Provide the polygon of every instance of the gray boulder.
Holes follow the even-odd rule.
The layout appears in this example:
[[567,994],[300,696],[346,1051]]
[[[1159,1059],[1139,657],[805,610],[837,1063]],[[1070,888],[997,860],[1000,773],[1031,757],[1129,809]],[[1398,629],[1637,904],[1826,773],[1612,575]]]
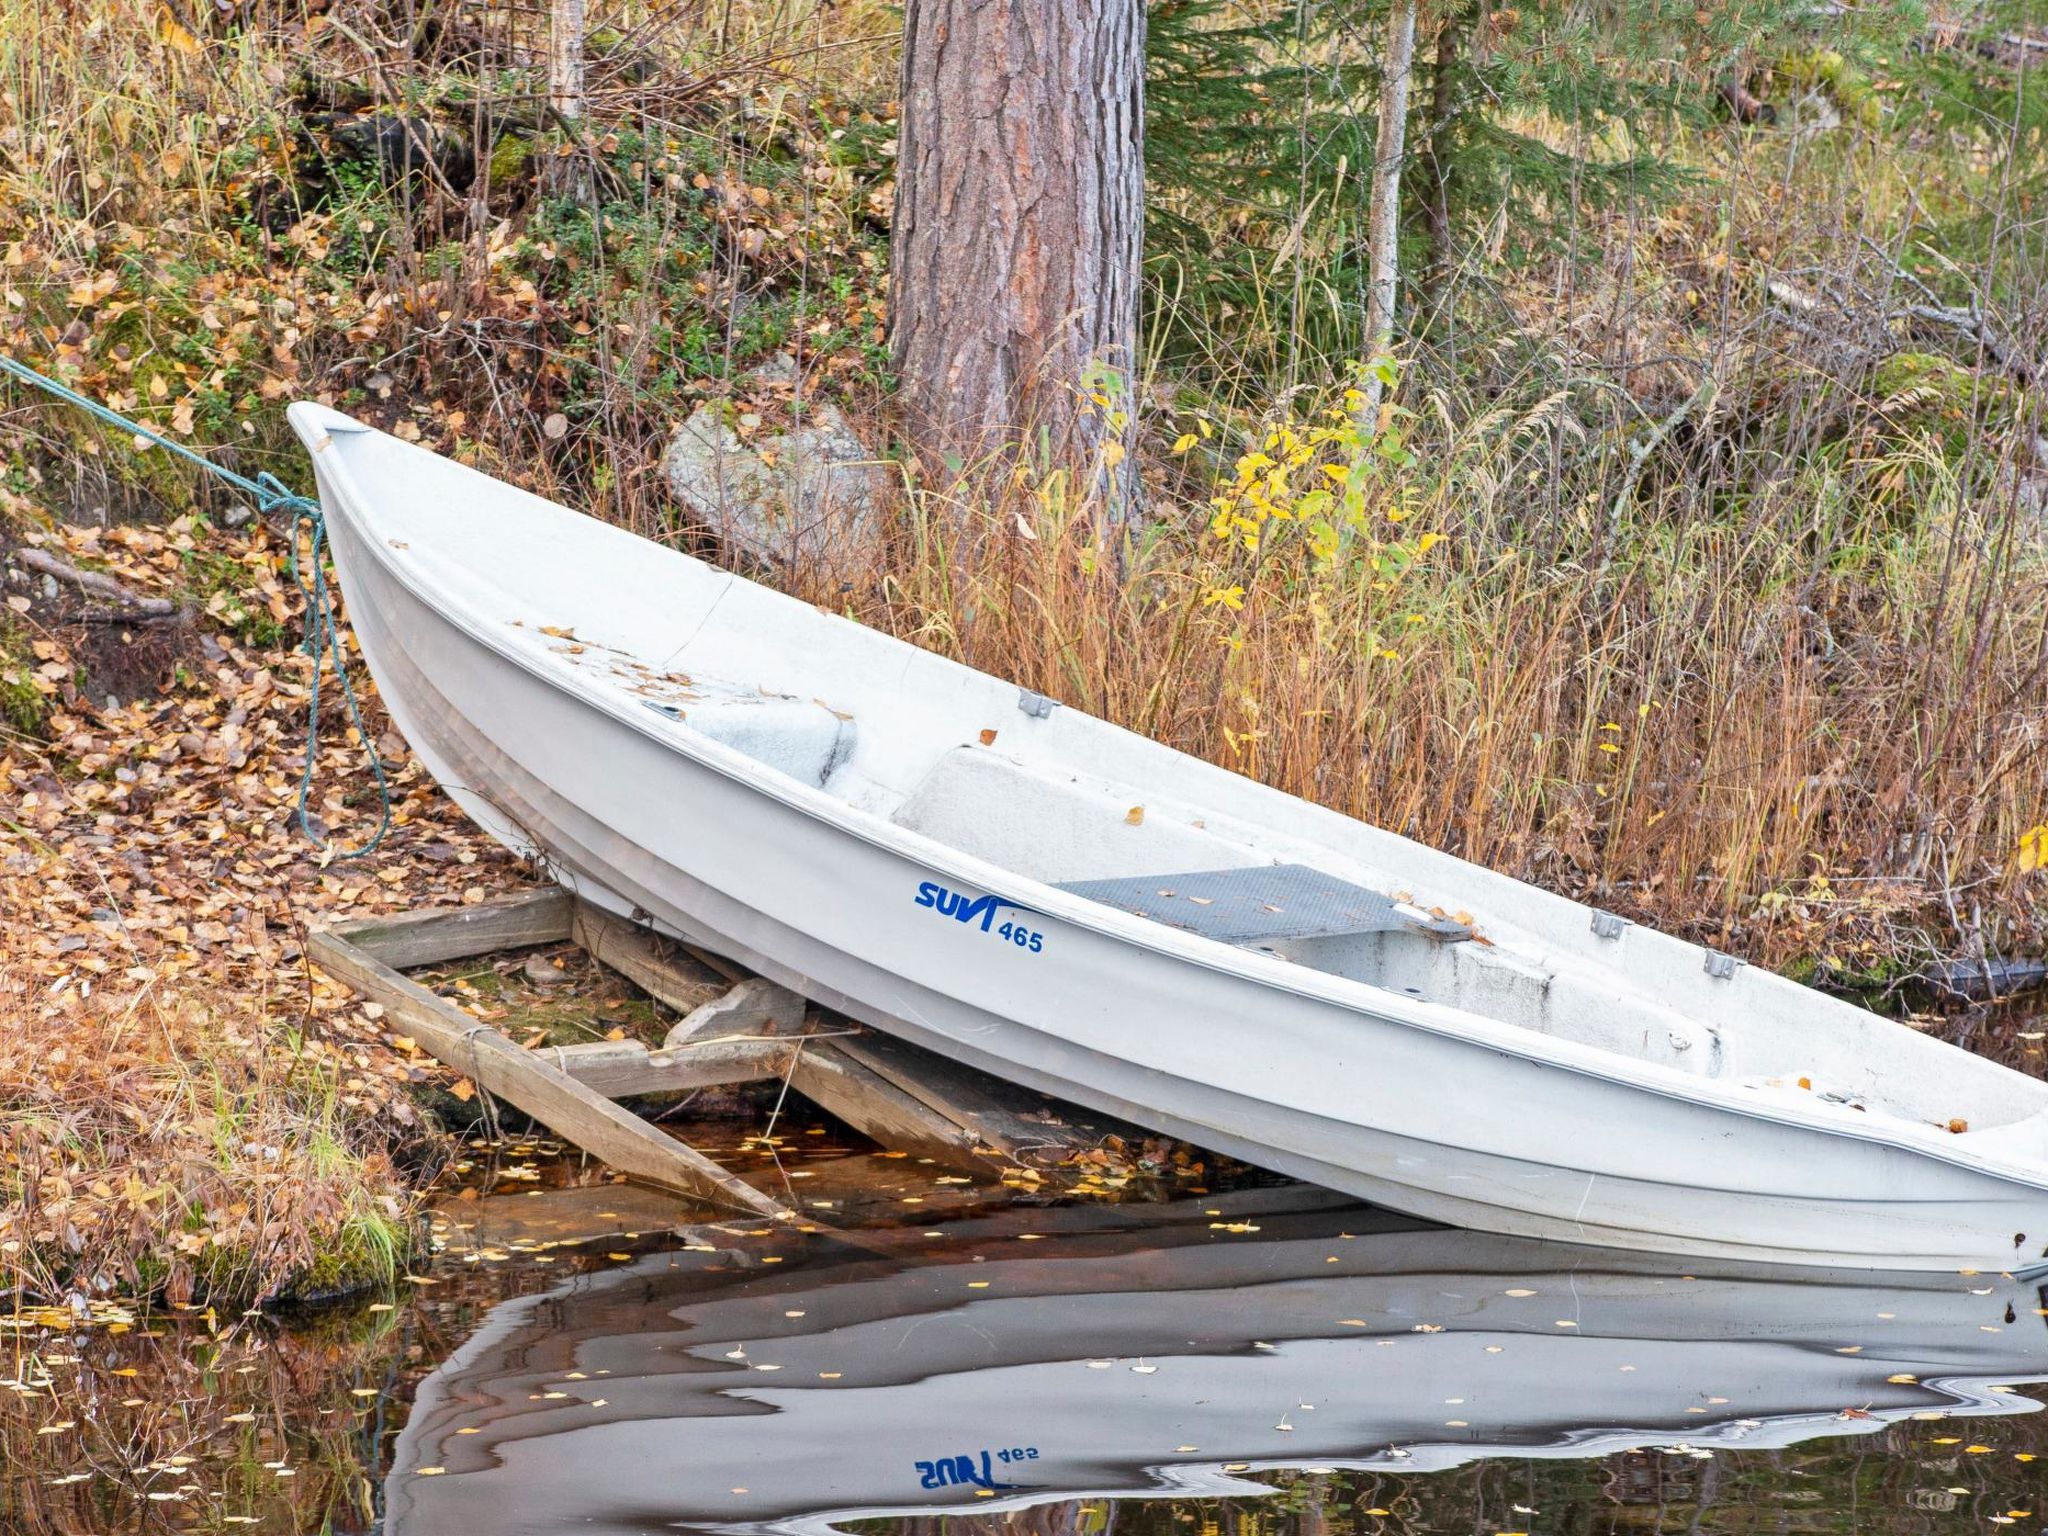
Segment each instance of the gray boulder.
[[663,458],[670,489],[688,511],[732,549],[762,563],[784,566],[796,563],[829,565],[868,544],[878,530],[889,479],[887,469],[857,436],[838,408],[826,403],[805,403],[800,426],[744,441],[729,422],[726,410],[716,403],[701,406],[674,432]]

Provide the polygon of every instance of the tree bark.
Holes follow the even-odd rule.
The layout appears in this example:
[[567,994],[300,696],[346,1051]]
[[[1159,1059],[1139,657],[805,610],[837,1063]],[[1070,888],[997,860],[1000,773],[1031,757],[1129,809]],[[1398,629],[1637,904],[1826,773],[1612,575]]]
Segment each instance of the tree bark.
[[1433,295],[1439,290],[1450,263],[1452,184],[1453,173],[1448,146],[1463,29],[1469,18],[1460,10],[1454,10],[1441,20],[1435,42],[1428,113],[1428,130],[1422,150],[1425,181],[1424,203],[1429,246],[1425,277]]
[[[1396,0],[1389,15],[1368,217],[1368,295],[1366,319],[1366,360],[1369,370],[1390,353],[1398,289],[1398,236],[1402,174],[1417,17],[1417,0]],[[1377,374],[1370,371],[1362,386],[1365,396],[1357,412],[1360,425],[1369,434],[1376,429],[1382,386]]]
[[1145,19],[1143,0],[908,0],[905,13],[897,192],[892,238],[891,344],[908,432],[922,452],[963,469],[1023,449],[1034,461],[1074,470],[1115,518],[1135,507],[1135,474],[1127,453],[1136,357],[1143,218],[1143,106]]

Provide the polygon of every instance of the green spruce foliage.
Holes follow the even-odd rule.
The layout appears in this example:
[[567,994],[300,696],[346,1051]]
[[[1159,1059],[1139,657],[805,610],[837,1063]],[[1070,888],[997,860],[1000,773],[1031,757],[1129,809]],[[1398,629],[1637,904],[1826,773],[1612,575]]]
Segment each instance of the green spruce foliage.
[[[1469,258],[1493,270],[1565,248],[1581,212],[1633,203],[1651,207],[1678,188],[1685,174],[1663,151],[1674,130],[1721,114],[1723,86],[1747,81],[1774,59],[1829,57],[1845,79],[1920,28],[1913,6],[1825,16],[1813,0],[1526,0],[1445,0],[1423,8],[1404,165],[1402,258],[1411,328],[1446,325],[1445,282]],[[1373,162],[1380,47],[1389,0],[1161,0],[1151,10],[1148,146],[1153,334],[1163,356],[1222,385],[1241,374],[1298,379],[1300,359],[1356,355],[1362,346],[1364,208]]]

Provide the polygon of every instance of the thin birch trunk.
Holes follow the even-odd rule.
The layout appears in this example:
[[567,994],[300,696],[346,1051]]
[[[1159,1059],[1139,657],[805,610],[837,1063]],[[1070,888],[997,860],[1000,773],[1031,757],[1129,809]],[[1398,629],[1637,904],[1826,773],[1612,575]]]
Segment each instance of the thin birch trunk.
[[1389,16],[1368,220],[1368,290],[1366,324],[1366,361],[1369,369],[1356,419],[1367,436],[1376,430],[1383,385],[1373,369],[1391,350],[1398,288],[1398,237],[1402,173],[1417,20],[1417,0],[1397,0]]
[[543,182],[555,194],[583,198],[588,184],[580,141],[585,109],[585,72],[586,0],[550,0],[550,22],[547,77],[549,102],[557,123],[571,139],[564,152],[547,162]]

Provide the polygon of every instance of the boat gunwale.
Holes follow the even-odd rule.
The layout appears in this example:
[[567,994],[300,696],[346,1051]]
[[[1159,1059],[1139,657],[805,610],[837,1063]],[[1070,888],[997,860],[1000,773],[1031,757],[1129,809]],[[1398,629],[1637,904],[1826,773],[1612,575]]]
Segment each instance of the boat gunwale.
[[[604,689],[573,687],[540,657],[512,644],[451,591],[438,603],[372,533],[366,499],[340,453],[333,437],[375,436],[427,453],[315,402],[300,401],[286,412],[292,425],[344,498],[364,550],[409,597],[499,658],[652,742],[834,830],[1095,935],[1302,998],[1548,1067],[1577,1072],[1621,1087],[1756,1120],[1925,1155],[1939,1162],[2037,1190],[2048,1190],[2048,1172],[1990,1150],[1952,1145],[1955,1133],[1892,1116],[1885,1125],[1843,1106],[1817,1100],[1807,1114],[1744,1099],[1740,1084],[1678,1071],[1655,1062],[1489,1018],[1471,1010],[1405,996],[1373,984],[1268,957],[1127,914],[1010,870],[832,796],[675,720],[647,718]],[[869,637],[894,642],[982,679],[994,676],[765,586],[762,592]],[[731,583],[746,578],[544,498],[535,498],[561,514],[637,540]],[[2009,1272],[2023,1275],[2048,1267],[2046,1256]],[[1005,886],[1023,886],[1029,899],[1010,899]],[[337,435],[316,411],[346,423]],[[490,484],[498,483],[470,466],[455,464]],[[2046,1106],[2007,1126],[2048,1115]],[[1122,730],[1113,723],[1088,715],[1099,728]]]

